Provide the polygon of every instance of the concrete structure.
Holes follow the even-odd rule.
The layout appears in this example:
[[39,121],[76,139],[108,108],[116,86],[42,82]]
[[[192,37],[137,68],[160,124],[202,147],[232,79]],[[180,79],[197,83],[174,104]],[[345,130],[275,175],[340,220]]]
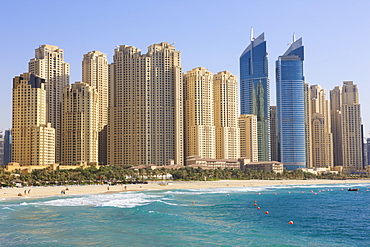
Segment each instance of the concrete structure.
[[288,49],[276,62],[276,90],[277,112],[277,125],[279,140],[280,160],[288,170],[293,170],[302,167],[306,167],[306,153],[305,114],[304,77],[303,69],[304,53],[304,47],[302,43],[302,38],[296,41],[294,36],[293,42]]
[[2,131],[0,131],[0,166],[4,166],[5,165],[4,160],[4,135]]
[[238,84],[237,77],[228,71],[224,71],[216,74],[213,79],[214,85],[214,119],[216,134],[216,159],[236,159],[240,157],[240,142],[239,138],[238,115]]
[[98,112],[99,114],[99,97],[96,88],[82,82],[77,82],[64,88],[63,97],[63,105],[62,110],[63,114],[62,135],[62,165],[73,165],[79,162],[98,163],[98,143],[99,121]]
[[6,165],[12,161],[12,137],[11,130],[9,129],[7,130],[5,130],[4,139],[4,165]]
[[240,149],[241,157],[247,157],[253,162],[254,162],[258,161],[258,145],[257,124],[257,116],[249,114],[244,114],[239,117],[240,139]]
[[334,164],[336,166],[341,166],[343,165],[342,154],[342,137],[341,116],[342,94],[342,86],[338,86],[331,90],[330,93],[330,105],[331,125],[331,129],[333,136],[333,144]]
[[25,73],[17,77],[15,77],[13,81],[13,100],[12,104],[13,108],[12,117],[12,139],[13,143],[12,150],[12,161],[20,164],[21,165],[47,165],[55,163],[55,130],[51,126],[51,124],[46,122],[46,99],[45,80],[30,73]]
[[190,156],[186,158],[186,166],[191,167],[197,168],[199,167],[203,169],[216,169],[220,168],[223,169],[227,168],[232,169],[240,169],[240,164],[237,159],[207,159],[196,156]]
[[55,128],[56,137],[55,146],[56,163],[61,160],[61,130],[62,116],[61,109],[63,97],[63,88],[69,84],[70,67],[68,63],[64,62],[64,51],[56,46],[50,45],[43,45],[35,50],[35,58],[31,59],[29,63],[29,72],[34,74],[41,78],[45,79],[46,101],[46,122],[50,122],[52,127]]
[[252,114],[257,116],[257,125],[259,161],[263,161],[270,160],[270,135],[269,126],[270,128],[269,117],[270,95],[268,72],[268,63],[265,38],[263,33],[256,38],[253,37],[253,28],[251,31],[251,44],[245,49],[240,57],[240,80],[241,114]]
[[105,127],[108,123],[108,63],[107,56],[99,51],[92,51],[84,55],[82,63],[82,81],[87,84],[96,88],[98,95],[99,95],[98,114],[99,148],[98,154],[100,164],[107,164],[107,132]]
[[213,73],[202,67],[200,67],[187,72],[184,77],[184,93],[185,115],[185,157],[192,156],[198,156],[203,158],[212,159],[216,158],[216,143],[214,113],[214,92]]
[[141,54],[141,50],[131,46],[122,45],[115,49],[114,61],[110,68],[110,91],[108,135],[108,164],[139,165],[147,165],[151,164],[162,165],[166,164],[169,159],[174,159],[176,164],[184,164],[183,149],[183,85],[182,70],[180,60],[180,52],[175,50],[175,47],[165,42],[149,46],[147,54]]
[[95,163],[79,162],[74,165],[62,165],[58,164],[42,165],[19,165],[21,164],[14,162],[10,162],[5,168],[6,171],[14,173],[14,172],[19,171],[23,174],[31,173],[32,171],[36,170],[45,169],[49,169],[50,171],[63,170],[73,170],[78,168],[82,168],[84,169],[93,166],[97,168],[98,169],[101,167]]
[[243,170],[247,169],[256,170],[262,170],[270,172],[281,173],[283,173],[284,168],[283,163],[275,161],[255,162],[247,162],[249,161],[242,158],[238,160],[239,161],[241,165],[241,169]]
[[304,107],[305,135],[305,139],[306,159],[306,167],[313,167],[312,146],[312,136],[311,115],[311,93],[310,86],[308,83],[304,83]]
[[311,112],[310,117],[310,124],[312,129],[311,136],[312,157],[312,161],[313,167],[318,168],[328,168],[332,169],[334,165],[333,154],[333,142],[331,130],[330,115],[330,107],[329,102],[326,98],[326,90],[322,89],[320,85],[314,85],[310,87],[310,108]]
[[271,154],[271,160],[275,160],[276,161],[280,160],[279,153],[278,138],[276,122],[276,106],[270,106],[270,128]]

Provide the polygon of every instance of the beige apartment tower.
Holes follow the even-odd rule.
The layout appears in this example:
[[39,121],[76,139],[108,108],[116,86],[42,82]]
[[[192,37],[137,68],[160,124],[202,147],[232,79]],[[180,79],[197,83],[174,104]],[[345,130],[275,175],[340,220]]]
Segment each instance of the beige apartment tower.
[[214,93],[213,74],[203,67],[199,67],[187,72],[185,75],[184,82],[185,120],[185,157],[194,156],[198,156],[202,158],[215,159],[216,157],[216,143],[214,117]]
[[61,114],[62,116],[61,109],[63,98],[63,88],[69,84],[69,77],[70,73],[69,64],[64,61],[64,51],[56,46],[50,45],[43,45],[35,50],[35,58],[31,59],[29,63],[29,72],[34,74],[39,77],[45,79],[46,101],[46,121],[51,123],[52,127],[55,128],[56,140],[55,145],[56,162],[61,162],[61,121],[62,123]]
[[310,107],[311,113],[310,115],[311,137],[312,163],[314,168],[333,168],[334,164],[333,155],[333,145],[331,129],[330,112],[330,106],[329,102],[326,98],[326,90],[321,88],[322,87],[318,85],[314,85],[310,87]]
[[241,157],[243,157],[250,158],[251,162],[257,162],[258,160],[258,146],[257,123],[257,116],[255,115],[248,114],[244,114],[239,117],[240,139],[240,152]]
[[99,122],[98,109],[99,97],[96,88],[82,82],[77,82],[64,88],[63,97],[63,113],[62,136],[62,165],[73,165],[79,162],[98,163],[98,142]]
[[95,87],[98,94],[99,101],[98,108],[98,129],[99,131],[98,152],[99,164],[107,164],[107,128],[106,128],[108,121],[108,63],[107,56],[99,51],[92,51],[84,55],[82,63],[82,81],[87,84],[91,86]]
[[332,90],[330,92],[330,105],[331,125],[331,129],[333,136],[333,150],[334,166],[343,166],[342,153],[342,137],[341,116],[342,94],[342,86],[337,86]]
[[17,77],[15,77],[13,81],[13,100],[12,104],[13,108],[12,117],[12,161],[20,164],[21,165],[47,165],[55,163],[55,130],[51,126],[51,124],[46,122],[46,99],[45,80],[30,73],[25,73]]
[[238,85],[237,76],[233,75],[228,71],[224,71],[216,74],[213,79],[214,83],[214,119],[216,135],[216,159],[236,159],[240,158],[240,146],[238,120]]
[[137,165],[147,165],[151,164],[164,165],[171,159],[181,166],[184,162],[183,151],[183,85],[182,70],[180,60],[180,52],[175,50],[175,46],[164,42],[149,46],[147,54],[141,54],[141,50],[131,46],[122,45],[115,49],[113,63],[110,67],[109,106],[108,141],[108,164]]

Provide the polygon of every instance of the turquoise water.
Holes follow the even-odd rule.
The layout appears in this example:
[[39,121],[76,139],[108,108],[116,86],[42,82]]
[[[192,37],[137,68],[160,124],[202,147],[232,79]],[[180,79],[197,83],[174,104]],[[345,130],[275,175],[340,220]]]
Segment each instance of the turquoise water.
[[[370,184],[351,185],[359,189],[358,193],[347,191],[348,184],[337,185],[249,187],[235,188],[218,188],[194,190],[152,191],[67,197],[63,196],[38,199],[30,199],[4,200],[0,201],[0,246],[370,246],[370,191],[366,191]],[[287,224],[291,220],[295,224]]]

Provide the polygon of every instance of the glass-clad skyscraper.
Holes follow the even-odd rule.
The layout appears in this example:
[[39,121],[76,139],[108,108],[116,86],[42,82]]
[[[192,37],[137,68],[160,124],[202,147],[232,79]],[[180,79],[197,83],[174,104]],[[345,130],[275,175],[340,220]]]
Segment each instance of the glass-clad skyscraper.
[[245,49],[240,58],[240,90],[241,114],[252,114],[257,116],[258,153],[258,161],[266,161],[270,160],[270,144],[269,121],[269,107],[270,105],[269,98],[268,62],[266,48],[266,42],[264,38],[264,33],[254,39],[252,34],[251,36],[251,44]]
[[277,105],[277,126],[280,160],[288,170],[292,170],[306,166],[305,141],[305,122],[304,89],[303,61],[304,59],[304,47],[302,44],[302,37],[300,39],[294,42],[284,54],[285,55],[280,56],[276,62],[276,89],[277,93],[276,97]]

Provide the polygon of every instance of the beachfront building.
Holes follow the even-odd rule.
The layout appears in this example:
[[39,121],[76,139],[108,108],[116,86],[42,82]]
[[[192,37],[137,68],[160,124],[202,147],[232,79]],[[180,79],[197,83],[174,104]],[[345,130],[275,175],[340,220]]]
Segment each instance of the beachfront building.
[[270,112],[269,110],[270,118],[270,129],[271,155],[271,160],[276,161],[277,161],[281,158],[279,158],[278,139],[276,127],[276,106],[270,106]]
[[253,37],[253,28],[251,34],[251,42],[247,48],[244,51],[240,57],[240,86],[241,108],[241,114],[252,114],[257,116],[258,152],[259,152],[258,159],[260,161],[265,161],[270,160],[270,135],[269,110],[270,100],[269,92],[268,65],[266,46],[266,42],[264,38],[264,32],[256,38]]
[[108,63],[107,56],[99,51],[91,51],[83,56],[82,67],[82,81],[87,84],[91,86],[95,87],[98,94],[99,101],[98,108],[98,129],[99,133],[98,142],[98,156],[100,164],[107,164],[107,131],[106,126],[108,122]]
[[29,63],[29,73],[32,73],[45,80],[46,100],[46,122],[49,122],[54,129],[55,127],[55,133],[56,137],[55,146],[56,162],[61,161],[61,130],[62,116],[61,109],[63,98],[63,88],[69,84],[70,67],[68,63],[64,62],[64,50],[52,45],[43,45],[35,50],[35,58],[31,59]]
[[192,156],[197,156],[208,159],[216,159],[216,142],[214,118],[214,94],[213,73],[208,71],[205,67],[199,67],[187,72],[184,76],[184,93],[185,115],[185,157]]
[[361,115],[358,92],[357,86],[351,81],[344,81],[342,86],[334,88],[331,92],[331,116],[334,140],[335,165],[339,165],[343,166],[343,173],[349,173],[354,172],[362,169],[362,144]]
[[0,166],[4,166],[5,165],[4,160],[4,135],[2,131],[0,131]]
[[12,126],[12,162],[16,162],[20,165],[47,165],[55,163],[55,129],[51,127],[51,124],[46,122],[46,99],[45,80],[30,73],[25,73],[18,76],[13,79]]
[[277,127],[280,155],[280,160],[287,169],[291,170],[306,166],[306,146],[305,123],[305,108],[304,85],[303,65],[304,55],[304,48],[302,44],[302,38],[296,41],[294,37],[293,43],[288,49],[276,62],[276,96],[277,106],[276,110],[277,120]]
[[98,162],[98,150],[99,110],[98,106],[99,98],[96,88],[82,82],[77,82],[64,88],[63,97],[63,104],[62,111],[63,115],[62,134],[62,165],[74,165],[79,162],[96,163]]
[[239,117],[239,122],[238,120],[240,132],[240,156],[243,157],[247,157],[251,160],[250,161],[254,162],[258,161],[258,147],[257,124],[257,116],[250,114],[244,114]]
[[149,46],[147,54],[141,54],[141,50],[132,46],[122,45],[116,48],[113,59],[113,63],[109,68],[109,98],[108,149],[108,164],[139,165],[164,165],[172,158],[176,164],[184,165],[183,148],[183,82],[180,58],[180,52],[175,50],[174,46],[165,42],[161,43]]
[[326,90],[321,88],[322,87],[318,85],[314,85],[310,87],[310,108],[311,112],[310,117],[310,123],[312,130],[311,135],[312,159],[312,163],[314,168],[331,168],[334,166],[333,155],[333,146],[331,129],[330,116],[330,107],[329,102],[326,98]]
[[237,77],[228,71],[223,71],[216,74],[213,79],[214,89],[214,121],[216,136],[216,159],[236,159],[240,157],[240,146],[238,120],[238,84]]

